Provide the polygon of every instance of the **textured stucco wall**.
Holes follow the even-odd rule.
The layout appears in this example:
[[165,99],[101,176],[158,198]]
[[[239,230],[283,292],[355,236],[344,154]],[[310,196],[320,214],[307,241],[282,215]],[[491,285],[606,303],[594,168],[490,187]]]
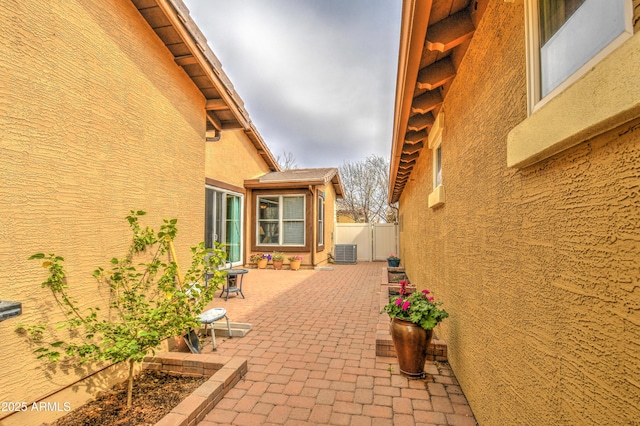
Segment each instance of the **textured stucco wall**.
[[[244,188],[244,180],[253,179],[270,172],[269,168],[242,129],[237,130],[226,130],[221,133],[220,141],[206,143],[206,151],[205,172],[207,177],[239,189]],[[244,242],[243,261],[248,264],[251,253],[251,204],[250,190],[247,190],[244,197],[244,219],[243,228]]]
[[91,273],[97,266],[107,266],[110,257],[123,256],[131,236],[124,218],[131,209],[143,209],[149,213],[141,222],[158,228],[162,218],[178,217],[179,234],[176,243],[180,264],[188,265],[189,248],[203,239],[204,196],[205,126],[203,97],[130,2],[120,0],[47,2],[27,0],[0,3],[0,126],[0,299],[22,301],[24,313],[20,318],[0,322],[0,401],[31,401],[67,385],[79,377],[73,369],[59,368],[52,372],[43,370],[23,338],[13,333],[17,324],[60,320],[60,316],[48,293],[39,287],[47,272],[27,257],[36,252],[54,252],[65,257],[71,292],[84,306],[105,303],[106,289],[98,290]]
[[213,142],[206,143],[206,177],[227,183],[240,188],[244,188],[244,180],[256,178],[270,172],[269,168],[248,138],[242,130],[226,130],[221,133],[220,141]]
[[[442,159],[446,204],[433,210],[426,206],[431,184],[431,152],[424,149],[400,200],[401,224],[401,255],[411,280],[421,288],[429,288],[452,315],[436,331],[447,341],[450,362],[480,425],[529,424],[630,424],[640,419],[640,118],[524,169],[506,168],[506,137],[510,129],[526,118],[526,95],[523,2],[508,3],[491,0],[444,104],[445,117]],[[596,102],[586,92],[584,102]]]

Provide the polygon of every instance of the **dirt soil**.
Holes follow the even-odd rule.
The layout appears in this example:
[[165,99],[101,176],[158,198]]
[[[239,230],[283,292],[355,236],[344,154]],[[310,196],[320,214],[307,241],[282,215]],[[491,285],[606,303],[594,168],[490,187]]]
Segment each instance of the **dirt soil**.
[[114,387],[111,391],[76,409],[56,421],[52,426],[130,426],[153,425],[167,414],[185,398],[208,379],[204,377],[192,377],[174,376],[155,371],[144,370],[136,377],[134,382],[131,408],[127,409],[126,404],[127,396],[126,381]]

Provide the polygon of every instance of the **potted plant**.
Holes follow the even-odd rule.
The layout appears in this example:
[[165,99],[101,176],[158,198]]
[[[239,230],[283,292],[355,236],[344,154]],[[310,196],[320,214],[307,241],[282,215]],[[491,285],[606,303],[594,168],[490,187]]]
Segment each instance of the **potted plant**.
[[268,263],[271,259],[271,255],[267,254],[257,253],[258,254],[253,254],[250,258],[253,263],[256,263],[258,269],[265,269]]
[[288,258],[290,265],[291,270],[299,270],[300,266],[301,266],[302,256],[296,255],[288,257]]
[[396,254],[392,253],[391,253],[387,259],[389,268],[390,267],[398,267],[400,264],[400,259]]
[[449,316],[445,310],[440,308],[443,302],[435,302],[433,297],[429,296],[429,290],[418,291],[406,295],[406,286],[400,286],[400,296],[395,297],[384,307],[382,312],[386,312],[391,319],[390,330],[397,356],[401,373],[410,378],[420,378],[424,376],[424,365],[428,346],[433,336],[433,328],[441,321]]
[[284,253],[278,252],[274,252],[272,256],[272,262],[275,270],[281,270],[284,262]]

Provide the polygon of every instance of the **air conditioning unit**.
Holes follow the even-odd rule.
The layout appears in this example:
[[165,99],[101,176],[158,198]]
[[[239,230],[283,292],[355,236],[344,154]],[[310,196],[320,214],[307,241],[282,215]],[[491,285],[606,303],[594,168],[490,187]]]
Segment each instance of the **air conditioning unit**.
[[355,264],[357,261],[357,244],[337,244],[335,247],[335,263],[346,263]]

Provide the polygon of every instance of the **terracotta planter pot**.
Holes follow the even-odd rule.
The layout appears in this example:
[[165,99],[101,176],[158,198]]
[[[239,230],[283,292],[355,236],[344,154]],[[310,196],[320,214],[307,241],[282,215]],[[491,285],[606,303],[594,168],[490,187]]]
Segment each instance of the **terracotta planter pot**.
[[258,261],[257,264],[258,269],[264,269],[266,268],[268,263],[268,259],[262,259]]
[[284,261],[282,260],[273,260],[273,265],[275,270],[281,270],[283,266]]
[[291,270],[299,270],[299,269],[301,265],[301,261],[297,260],[293,260],[295,261],[290,261],[290,266]]
[[433,330],[425,330],[418,325],[411,322],[394,318],[390,324],[390,331],[398,360],[401,373],[407,377],[417,379],[424,376],[424,368],[427,352],[427,348],[433,336]]

